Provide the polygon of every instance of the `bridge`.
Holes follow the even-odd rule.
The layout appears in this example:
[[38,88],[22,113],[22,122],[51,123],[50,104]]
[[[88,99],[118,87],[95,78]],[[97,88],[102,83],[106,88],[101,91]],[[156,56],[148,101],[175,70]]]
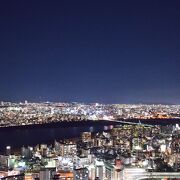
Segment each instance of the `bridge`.
[[122,124],[136,125],[141,125],[151,127],[152,127],[154,126],[149,124],[143,123],[139,120],[139,122],[131,122],[133,121],[129,122],[131,121],[121,120],[108,120],[108,121],[117,123]]

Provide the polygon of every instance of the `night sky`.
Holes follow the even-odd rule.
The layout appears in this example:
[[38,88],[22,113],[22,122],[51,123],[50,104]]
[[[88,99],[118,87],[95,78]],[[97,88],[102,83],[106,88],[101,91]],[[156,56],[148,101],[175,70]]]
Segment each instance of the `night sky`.
[[0,100],[5,101],[15,101],[17,102],[26,100],[39,102],[42,101],[81,102],[90,103],[94,102],[107,103],[171,103],[180,104],[180,0],[120,0],[116,1],[96,0],[84,0],[80,1],[76,0],[28,0],[0,0]]

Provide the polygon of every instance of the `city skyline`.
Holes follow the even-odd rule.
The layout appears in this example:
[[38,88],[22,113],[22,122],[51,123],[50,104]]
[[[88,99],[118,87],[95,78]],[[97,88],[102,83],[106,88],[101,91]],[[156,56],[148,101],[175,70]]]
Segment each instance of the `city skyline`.
[[180,25],[179,21],[180,15],[180,2],[175,0],[173,1],[131,1],[129,0],[125,2],[121,1],[114,1],[110,3],[107,1],[80,1],[76,2],[72,1],[36,1],[26,2],[0,1],[0,18],[1,22],[0,37],[0,56],[1,70],[0,83],[1,81],[0,101],[13,101],[17,102],[27,100],[33,102],[46,101],[75,102],[73,101],[89,103],[97,102],[102,103],[155,103],[180,104],[180,82],[179,69],[180,63],[179,59],[180,55],[179,51],[180,45]]
[[0,179],[5,180],[17,179],[22,180],[111,180],[164,179],[180,179],[180,77],[179,73],[180,61],[180,0],[153,0],[149,1],[141,0],[115,0],[111,1],[103,0],[41,0],[21,1],[0,1],[0,130]]

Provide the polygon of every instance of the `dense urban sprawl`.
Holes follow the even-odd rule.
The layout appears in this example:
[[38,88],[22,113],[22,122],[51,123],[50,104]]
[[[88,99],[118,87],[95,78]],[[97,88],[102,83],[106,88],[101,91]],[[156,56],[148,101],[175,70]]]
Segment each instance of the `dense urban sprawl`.
[[154,119],[159,118],[163,119],[170,118],[168,119],[175,118],[180,118],[180,105],[161,105],[163,104],[156,105],[134,104],[106,104],[108,105],[96,103],[92,104],[74,103],[52,103],[48,102],[42,103],[29,103],[26,101],[22,103],[1,102],[0,109],[0,126],[16,126],[38,124],[50,123],[53,122],[70,121],[101,120],[107,120],[130,119]]
[[[21,150],[14,153],[13,147],[7,146],[6,149],[6,155],[0,155],[0,168],[2,177],[13,175],[16,177],[21,175],[26,180],[56,180],[105,180],[134,180],[138,178],[161,178],[173,177],[180,178],[180,129],[178,123],[177,125],[159,126],[129,125],[121,125],[99,133],[83,132],[79,138],[62,140],[55,140],[53,144],[40,144],[34,147],[22,147]],[[4,173],[8,171],[8,175]]]

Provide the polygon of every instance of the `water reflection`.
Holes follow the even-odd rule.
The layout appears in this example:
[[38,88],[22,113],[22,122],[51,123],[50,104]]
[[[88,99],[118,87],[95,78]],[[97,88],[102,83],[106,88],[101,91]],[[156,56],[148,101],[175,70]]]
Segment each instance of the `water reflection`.
[[87,126],[85,127],[70,127],[62,128],[64,127],[52,128],[40,128],[42,127],[31,129],[9,129],[1,131],[0,132],[0,149],[1,151],[4,150],[7,145],[9,145],[15,148],[23,146],[23,145],[26,146],[30,145],[30,146],[42,143],[52,143],[56,138],[56,140],[63,139],[80,137],[81,133],[84,132],[93,132],[91,133],[102,132],[103,130],[107,130],[112,128],[112,126]]

